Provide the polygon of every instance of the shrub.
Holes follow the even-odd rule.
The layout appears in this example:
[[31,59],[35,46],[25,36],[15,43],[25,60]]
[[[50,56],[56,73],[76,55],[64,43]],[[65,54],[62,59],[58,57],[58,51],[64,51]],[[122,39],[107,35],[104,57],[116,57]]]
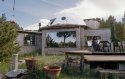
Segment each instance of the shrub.
[[18,34],[15,27],[16,27],[15,24],[10,21],[0,21],[0,61],[4,59],[4,60],[9,58],[10,55],[11,57],[13,53],[17,53],[18,52],[20,48],[19,44],[15,41]]

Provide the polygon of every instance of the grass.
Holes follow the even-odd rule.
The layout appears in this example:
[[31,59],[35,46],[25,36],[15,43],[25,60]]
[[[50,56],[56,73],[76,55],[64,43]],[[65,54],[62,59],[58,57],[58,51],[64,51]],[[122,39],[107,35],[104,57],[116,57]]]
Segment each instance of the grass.
[[[47,74],[43,71],[43,67],[46,65],[51,65],[56,64],[63,61],[65,59],[64,55],[53,55],[45,56],[41,56],[35,52],[30,52],[32,53],[21,55],[19,55],[19,59],[24,60],[26,58],[28,58],[32,56],[36,57],[38,60],[37,69],[34,71],[29,72],[28,75],[22,77],[22,79],[48,79]],[[92,75],[90,75],[91,72],[89,70],[85,71],[82,73],[77,73],[77,71],[73,71],[76,69],[71,70],[73,69],[68,70],[63,68],[58,79],[96,79],[96,77]],[[0,73],[5,73],[9,71],[10,67],[10,63],[6,62],[1,62],[0,65]],[[25,63],[20,65],[19,64],[19,68],[26,68]],[[93,72],[92,73],[93,75]]]
[[63,61],[65,59],[64,55],[52,55],[42,56],[36,52],[30,52],[28,55],[27,53],[19,56],[19,59],[24,60],[26,58],[32,57],[36,57],[37,58],[39,63],[41,63],[45,65],[49,65],[56,64]]
[[4,74],[9,71],[11,67],[10,68],[10,63],[9,62],[1,61],[0,64],[0,73],[3,73]]

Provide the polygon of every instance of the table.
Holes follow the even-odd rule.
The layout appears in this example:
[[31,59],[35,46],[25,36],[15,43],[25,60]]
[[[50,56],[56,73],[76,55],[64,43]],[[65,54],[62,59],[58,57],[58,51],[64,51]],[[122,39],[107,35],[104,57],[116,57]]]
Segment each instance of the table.
[[84,62],[83,64],[84,60],[84,54],[93,54],[89,51],[87,50],[80,50],[76,51],[69,51],[65,52],[66,65],[68,65],[68,60],[69,56],[73,55],[76,56],[80,56],[80,70],[84,70],[83,69]]

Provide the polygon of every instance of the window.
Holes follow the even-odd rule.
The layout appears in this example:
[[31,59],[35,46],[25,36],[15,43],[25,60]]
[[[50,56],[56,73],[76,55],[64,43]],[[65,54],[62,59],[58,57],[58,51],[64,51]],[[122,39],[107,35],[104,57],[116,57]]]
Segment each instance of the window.
[[[86,46],[92,46],[92,40],[94,36],[87,36],[85,38],[85,42]],[[98,44],[100,42],[101,38],[101,36],[95,36],[97,38]]]
[[35,45],[35,35],[33,34],[25,34],[24,37],[24,45]]
[[48,32],[46,35],[46,47],[51,48],[75,48],[76,46],[76,31],[61,31],[57,32]]

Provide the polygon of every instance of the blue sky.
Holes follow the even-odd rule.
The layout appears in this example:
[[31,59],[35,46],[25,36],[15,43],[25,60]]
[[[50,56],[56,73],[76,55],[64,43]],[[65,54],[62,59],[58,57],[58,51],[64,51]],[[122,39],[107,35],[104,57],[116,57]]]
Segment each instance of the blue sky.
[[[58,43],[63,42],[64,42],[64,37],[57,37],[56,33],[57,35],[57,32],[48,32],[46,35],[47,38],[48,34],[53,40],[54,41]],[[76,40],[76,37],[71,36],[69,37],[65,40],[66,43],[70,41],[73,42],[77,41]]]
[[[12,7],[13,9],[13,4],[14,0],[5,0],[4,2],[0,1],[0,14],[5,13],[8,20],[12,20],[15,19],[16,22],[21,26],[26,26],[34,23],[39,21],[41,19],[48,19],[52,18],[53,14],[55,14],[55,13],[60,11],[66,8],[69,8],[75,6],[75,4],[79,2],[79,0],[15,0],[15,10],[13,13]],[[15,17],[13,18],[12,14],[15,13]]]
[[[15,12],[12,11],[13,6],[13,2],[14,0],[5,0],[3,3],[2,0],[0,2],[0,14],[5,13],[8,20],[12,20],[14,19],[20,26],[25,28],[27,26],[32,25],[39,22],[42,19],[50,19],[54,17],[52,16],[57,16],[62,15],[60,16],[67,15],[72,15],[72,17],[76,17],[78,16],[84,19],[100,17],[101,18],[106,18],[110,15],[116,16],[117,20],[121,20],[121,19],[123,16],[125,9],[125,0],[15,0],[16,1],[15,8]],[[13,13],[15,13],[15,18],[12,17]]]

